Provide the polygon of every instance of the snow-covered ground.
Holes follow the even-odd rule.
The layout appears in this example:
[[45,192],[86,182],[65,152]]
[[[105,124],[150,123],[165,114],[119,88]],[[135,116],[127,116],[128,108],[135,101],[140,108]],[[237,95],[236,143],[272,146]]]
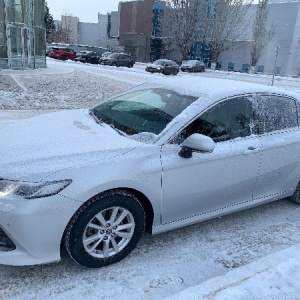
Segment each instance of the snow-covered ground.
[[[129,257],[117,264],[97,270],[84,269],[78,266],[63,252],[62,263],[27,267],[0,266],[0,299],[119,299],[219,299],[300,299],[300,206],[286,200],[276,202],[166,233],[153,236],[145,235],[136,249]],[[143,64],[137,64],[132,69],[90,65],[71,62],[61,62],[48,59],[48,69],[22,71],[0,70],[0,130],[8,123],[34,115],[60,109],[88,107],[119,91],[163,75],[145,73]],[[227,72],[213,72],[208,70],[204,73],[192,74],[201,77],[219,77],[271,85],[271,75],[255,75]],[[300,79],[276,77],[273,85],[300,92]],[[187,76],[181,73],[176,76]]]

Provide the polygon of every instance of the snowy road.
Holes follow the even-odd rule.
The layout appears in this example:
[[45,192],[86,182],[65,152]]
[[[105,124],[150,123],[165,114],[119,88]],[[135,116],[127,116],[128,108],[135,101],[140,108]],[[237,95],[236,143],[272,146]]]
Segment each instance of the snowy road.
[[0,266],[0,299],[65,299],[160,299],[217,276],[224,274],[228,271],[295,244],[300,243],[300,207],[288,201],[277,202],[184,228],[155,236],[145,235],[136,249],[129,257],[117,264],[97,270],[88,270],[78,266],[68,258],[65,252],[61,263],[40,266],[24,267],[18,267]]
[[[276,252],[300,243],[300,206],[286,200],[276,202],[166,233],[153,236],[145,235],[136,249],[129,257],[117,264],[97,270],[89,270],[78,266],[63,252],[61,263],[38,266],[24,267],[0,266],[0,299],[113,299],[161,299],[221,275]],[[48,61],[50,67],[46,70],[37,70],[24,73],[17,71],[0,72],[0,75],[9,75],[5,85],[0,86],[0,127],[14,120],[50,110],[75,107],[88,107],[116,92],[137,84],[151,80],[155,75],[145,74],[143,65],[136,65],[133,69],[93,66],[69,62]],[[206,72],[195,76],[215,76],[269,83],[271,76],[255,76],[223,72]],[[300,89],[300,81],[295,79],[286,79],[278,78],[274,83],[296,91]],[[11,79],[13,80],[14,88],[10,89]]]

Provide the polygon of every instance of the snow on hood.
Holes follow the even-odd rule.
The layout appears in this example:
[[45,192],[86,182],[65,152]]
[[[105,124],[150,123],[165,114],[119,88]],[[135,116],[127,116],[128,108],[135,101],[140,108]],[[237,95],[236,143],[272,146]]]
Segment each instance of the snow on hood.
[[147,67],[158,68],[164,67],[162,66],[164,65],[160,65],[151,63],[152,64],[147,64]]
[[127,152],[141,144],[133,140],[120,135],[114,130],[106,125],[98,125],[93,118],[89,116],[87,110],[70,110],[46,114],[16,122],[7,126],[0,131],[0,178],[19,180],[27,180],[38,181],[52,173],[65,168],[93,163],[109,159]]

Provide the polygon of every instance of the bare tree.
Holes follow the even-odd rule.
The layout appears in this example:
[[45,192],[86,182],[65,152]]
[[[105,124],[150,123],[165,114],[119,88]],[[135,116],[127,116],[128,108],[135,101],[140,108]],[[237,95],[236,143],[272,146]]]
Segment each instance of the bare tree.
[[161,33],[165,47],[172,49],[179,49],[183,59],[186,59],[190,50],[192,45],[197,42],[202,42],[210,46],[212,53],[212,65],[215,66],[219,56],[223,51],[233,49],[238,45],[241,40],[245,40],[250,34],[250,21],[246,17],[249,8],[253,0],[217,0],[213,1],[203,0],[167,0],[165,9],[160,20]]
[[160,30],[163,40],[164,47],[172,50],[179,49],[181,53],[183,60],[187,59],[188,54],[193,43],[200,39],[199,31],[195,30],[199,21],[198,12],[199,2],[194,0],[166,0],[166,5],[159,19],[160,25]]
[[104,44],[104,47],[108,49],[112,52],[124,52],[124,46],[120,46],[119,43],[118,39],[116,38],[111,38],[107,36],[105,40],[102,44]]
[[273,23],[269,29],[267,27],[268,9],[267,5],[269,0],[259,0],[258,3],[255,18],[253,25],[253,41],[252,48],[250,53],[251,59],[250,63],[251,67],[251,72],[253,73],[256,65],[259,59],[264,52],[267,46],[273,37],[275,33],[275,26]]
[[47,38],[53,42],[58,43],[68,43],[65,41],[69,40],[69,32],[64,28],[60,25],[57,25],[54,30]]
[[248,10],[253,0],[217,0],[214,2],[201,1],[200,18],[201,22],[200,27],[201,35],[204,42],[210,45],[212,53],[212,67],[214,70],[219,56],[223,51],[235,49],[241,41],[245,40],[249,35],[250,20],[247,17]]

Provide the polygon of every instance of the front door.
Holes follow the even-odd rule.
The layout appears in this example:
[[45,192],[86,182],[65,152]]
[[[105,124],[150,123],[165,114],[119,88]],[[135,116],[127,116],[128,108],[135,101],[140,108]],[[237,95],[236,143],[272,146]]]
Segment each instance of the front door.
[[[253,121],[252,101],[247,97],[239,97],[226,100],[216,105],[200,116],[180,133],[178,141],[162,146],[162,165],[163,169],[162,182],[162,224],[169,223],[191,217],[203,216],[203,220],[208,215],[216,215],[239,207],[246,206],[251,203],[258,176],[262,152],[261,151],[262,146],[258,137],[254,132]],[[193,133],[204,134],[213,138],[216,143],[216,147],[212,153],[200,153],[194,152],[192,158],[182,158],[178,154],[181,148],[179,143]]]

